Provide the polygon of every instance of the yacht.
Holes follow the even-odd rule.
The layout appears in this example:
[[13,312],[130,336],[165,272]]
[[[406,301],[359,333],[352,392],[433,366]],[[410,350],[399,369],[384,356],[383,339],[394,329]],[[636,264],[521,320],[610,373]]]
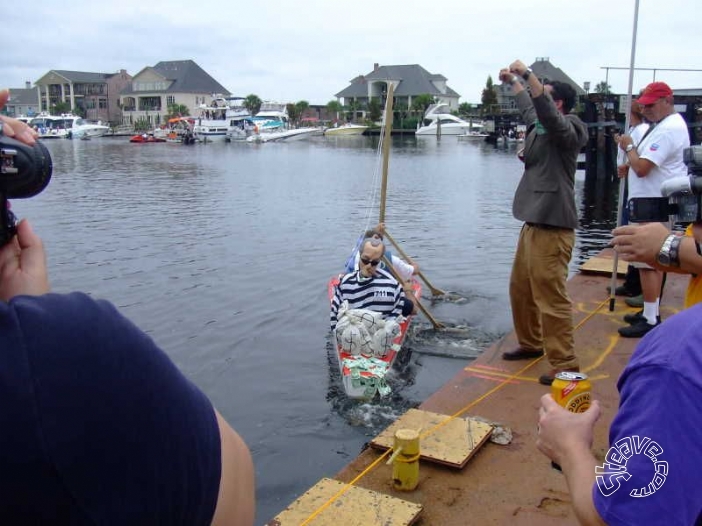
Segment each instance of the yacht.
[[226,98],[220,95],[216,95],[208,104],[201,104],[198,109],[199,114],[195,119],[193,127],[193,131],[195,138],[202,142],[223,141],[227,140],[227,133],[232,127],[237,126],[239,120],[246,117],[250,118],[250,114],[243,105],[243,98],[237,97],[232,97]]
[[29,125],[36,130],[40,138],[68,138],[99,137],[108,132],[110,128],[100,122],[96,123],[90,123],[84,120],[80,117],[72,114],[63,114],[59,116],[53,116],[45,113],[41,113],[29,121]]
[[351,123],[347,123],[342,125],[329,128],[325,130],[324,134],[327,136],[347,136],[362,135],[369,126],[360,125]]
[[439,103],[430,106],[425,113],[422,125],[416,130],[415,135],[438,135],[440,129],[441,135],[464,135],[472,132],[481,130],[483,126],[482,123],[475,121],[466,121],[450,113],[449,104]]

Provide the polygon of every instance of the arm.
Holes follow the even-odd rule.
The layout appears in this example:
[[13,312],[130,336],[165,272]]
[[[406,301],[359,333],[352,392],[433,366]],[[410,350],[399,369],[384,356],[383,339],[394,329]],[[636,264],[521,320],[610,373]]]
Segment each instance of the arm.
[[698,255],[694,237],[687,236],[682,237],[679,249],[679,255],[680,267],[663,266],[658,263],[657,256],[666,238],[670,233],[665,226],[659,223],[649,223],[638,225],[627,225],[619,227],[613,230],[614,237],[610,243],[624,261],[633,261],[645,263],[663,271],[690,274],[702,274],[702,256]]
[[581,524],[590,525],[603,525],[604,523],[595,507],[592,495],[595,478],[596,459],[591,452],[594,425],[600,414],[599,402],[595,401],[585,413],[570,413],[555,402],[549,393],[541,397],[540,415],[538,429],[537,448],[549,458],[560,465],[566,480],[571,497],[574,510]]
[[[537,119],[536,112],[527,92],[521,83],[516,73],[512,71],[511,68],[504,68],[500,70],[499,79],[503,82],[510,84],[512,90],[516,97],[516,101],[523,120],[529,126],[533,124]],[[531,74],[529,81],[529,86],[531,86],[531,77],[535,77]],[[528,69],[524,66],[524,70]],[[543,90],[542,86],[540,89]]]
[[215,526],[224,526],[233,524],[242,525],[254,525],[255,499],[254,469],[250,452],[243,440],[229,425],[219,413],[215,411],[221,439],[221,478],[217,503],[211,524]]
[[342,302],[341,294],[339,288],[341,284],[340,282],[334,289],[334,294],[332,300],[330,314],[330,318],[331,330],[334,331],[338,320],[338,309]]
[[[628,152],[625,152],[626,158],[630,166],[637,176],[641,178],[647,176],[656,165],[650,160],[640,157],[636,147],[635,147]],[[633,140],[631,136],[627,135],[621,135],[617,141],[620,149],[624,152],[628,145],[633,145]]]

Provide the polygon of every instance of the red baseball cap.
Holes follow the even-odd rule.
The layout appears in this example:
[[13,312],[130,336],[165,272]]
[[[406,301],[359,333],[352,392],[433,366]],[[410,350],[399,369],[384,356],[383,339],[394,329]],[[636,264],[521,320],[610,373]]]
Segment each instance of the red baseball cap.
[[671,89],[665,82],[653,82],[648,84],[639,97],[638,96],[637,102],[642,105],[646,105],[654,103],[661,98],[674,95]]

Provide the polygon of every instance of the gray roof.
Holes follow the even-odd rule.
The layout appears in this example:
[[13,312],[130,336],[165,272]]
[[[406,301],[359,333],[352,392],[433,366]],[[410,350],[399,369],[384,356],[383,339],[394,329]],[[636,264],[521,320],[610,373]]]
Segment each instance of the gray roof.
[[418,64],[411,65],[381,66],[366,75],[360,75],[351,81],[349,86],[335,95],[337,97],[367,97],[367,82],[374,80],[399,81],[394,93],[397,96],[415,96],[421,94],[459,96],[452,88],[446,87],[446,93],[442,93],[432,84],[431,80],[447,80],[443,75],[430,73]]
[[530,68],[534,74],[536,74],[539,79],[543,79],[568,83],[575,89],[577,95],[585,95],[586,91],[559,68],[555,67],[548,59],[537,59],[531,66]]
[[[225,96],[229,96],[230,92],[214,79],[192,60],[183,60],[181,61],[162,61],[151,67],[144,68],[142,72],[147,69],[152,70],[166,79],[172,81],[170,86],[165,92],[190,93],[200,93],[221,94]],[[125,94],[133,92],[130,84],[121,93]],[[134,76],[135,80],[141,72]]]
[[49,71],[64,77],[68,80],[77,83],[103,83],[110,76],[114,73],[105,73],[85,72],[62,70],[53,70]]
[[38,97],[36,89],[31,88],[27,89],[21,88],[11,88],[10,91],[10,100],[8,101],[8,105],[38,105]]

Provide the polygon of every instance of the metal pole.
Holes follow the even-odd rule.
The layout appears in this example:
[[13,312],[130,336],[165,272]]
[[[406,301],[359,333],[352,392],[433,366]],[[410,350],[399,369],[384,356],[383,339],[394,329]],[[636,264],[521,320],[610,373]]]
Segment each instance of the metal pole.
[[[625,129],[627,132],[629,128],[633,83],[633,78],[635,67],[635,58],[639,0],[636,0],[635,5],[631,52],[627,98],[625,124]],[[618,265],[618,252],[614,251],[613,265],[610,288],[610,295],[609,310],[613,312],[615,303],[615,294]],[[624,192],[625,186],[624,182],[620,180],[618,198],[617,221],[617,226],[621,226],[622,220],[624,201]]]

